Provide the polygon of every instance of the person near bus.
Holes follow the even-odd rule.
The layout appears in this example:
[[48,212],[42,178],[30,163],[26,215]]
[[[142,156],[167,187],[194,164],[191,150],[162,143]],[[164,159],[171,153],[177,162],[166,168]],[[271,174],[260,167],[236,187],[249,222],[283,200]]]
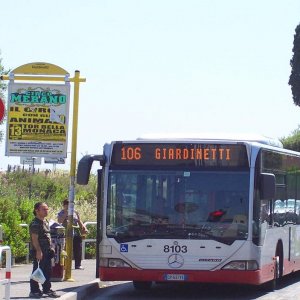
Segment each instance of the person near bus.
[[46,203],[42,202],[39,202],[34,205],[34,209],[33,213],[35,217],[29,226],[31,245],[30,253],[33,260],[33,269],[32,273],[39,267],[42,271],[46,279],[42,286],[43,291],[40,290],[39,283],[31,278],[30,281],[30,291],[29,298],[41,298],[44,294],[52,298],[58,298],[59,296],[56,292],[51,289],[51,284],[50,280],[51,274],[51,260],[54,256],[55,252],[51,247],[51,240],[49,223],[46,218],[48,214],[49,209]]
[[[73,256],[75,263],[75,269],[79,269],[83,270],[84,269],[81,265],[82,253],[82,235],[84,235],[88,233],[88,231],[86,227],[81,220],[78,212],[74,210],[73,217],[73,229],[74,227],[73,236]],[[63,209],[58,213],[57,217],[58,223],[62,224],[65,228],[67,228],[68,220],[68,208],[69,202],[67,199],[63,201]]]

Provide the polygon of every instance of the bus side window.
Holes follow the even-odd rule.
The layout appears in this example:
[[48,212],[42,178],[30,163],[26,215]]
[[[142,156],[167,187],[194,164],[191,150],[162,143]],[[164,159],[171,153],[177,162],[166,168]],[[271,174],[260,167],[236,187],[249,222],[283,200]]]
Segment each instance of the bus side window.
[[261,203],[260,217],[261,223],[267,222],[268,224],[270,220],[270,210],[269,201],[267,200],[262,200]]
[[296,224],[296,220],[295,203],[296,205],[295,199],[289,199],[285,201],[286,203],[286,223],[289,224]]
[[296,200],[296,207],[295,211],[296,215],[296,224],[300,224],[300,200]]

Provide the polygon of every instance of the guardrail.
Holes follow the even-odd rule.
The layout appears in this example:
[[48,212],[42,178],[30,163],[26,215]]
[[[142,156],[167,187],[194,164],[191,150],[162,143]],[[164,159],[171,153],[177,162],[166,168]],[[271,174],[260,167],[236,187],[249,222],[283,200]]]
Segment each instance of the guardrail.
[[2,252],[6,252],[6,260],[5,275],[5,279],[0,280],[0,285],[5,285],[5,297],[4,299],[8,300],[10,299],[10,295],[11,277],[11,250],[9,246],[0,246],[0,261],[2,264]]

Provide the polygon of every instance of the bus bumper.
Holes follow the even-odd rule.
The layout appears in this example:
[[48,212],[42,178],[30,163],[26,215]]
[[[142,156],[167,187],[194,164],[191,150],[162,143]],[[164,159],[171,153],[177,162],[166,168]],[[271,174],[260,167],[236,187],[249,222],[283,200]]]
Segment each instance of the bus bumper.
[[260,270],[252,271],[221,270],[211,271],[205,271],[183,270],[179,271],[167,270],[141,270],[126,268],[117,268],[99,267],[100,280],[105,281],[144,281],[167,282],[188,282],[211,283],[229,283],[256,285],[262,284],[265,280],[262,279]]

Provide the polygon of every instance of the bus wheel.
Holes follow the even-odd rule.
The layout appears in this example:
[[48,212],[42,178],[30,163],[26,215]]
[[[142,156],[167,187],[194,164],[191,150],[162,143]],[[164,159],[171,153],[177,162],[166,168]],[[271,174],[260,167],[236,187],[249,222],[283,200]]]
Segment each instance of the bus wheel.
[[270,283],[270,290],[273,291],[277,289],[280,279],[282,276],[283,263],[283,259],[281,253],[279,252],[277,252],[281,250],[278,249],[278,251],[276,251],[276,256],[273,258],[274,262],[274,277],[272,281]]
[[273,256],[274,266],[274,276],[272,280],[267,282],[261,286],[262,290],[266,292],[272,292],[276,290],[277,288],[278,283],[278,279],[280,276],[280,258],[279,256],[275,256],[274,258]]
[[152,284],[152,282],[150,281],[133,281],[133,285],[136,290],[149,290],[151,288]]
[[278,283],[278,279],[280,278],[280,258],[278,255],[273,258],[274,260],[274,277],[270,284],[271,285],[270,288],[271,286],[271,291],[275,291],[277,287]]

